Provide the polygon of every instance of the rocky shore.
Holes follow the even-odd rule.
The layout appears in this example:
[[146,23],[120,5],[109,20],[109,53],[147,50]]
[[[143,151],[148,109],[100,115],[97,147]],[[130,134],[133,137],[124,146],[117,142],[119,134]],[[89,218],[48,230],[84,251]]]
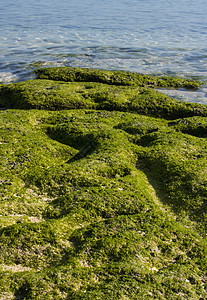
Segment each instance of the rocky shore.
[[36,79],[17,83],[0,85],[0,116],[1,120],[0,149],[1,156],[0,201],[0,299],[167,299],[206,299],[207,246],[206,241],[207,155],[207,105],[177,101],[154,89],[165,87],[197,89],[202,83],[181,78],[157,77],[127,72],[74,68],[43,68],[35,71]]

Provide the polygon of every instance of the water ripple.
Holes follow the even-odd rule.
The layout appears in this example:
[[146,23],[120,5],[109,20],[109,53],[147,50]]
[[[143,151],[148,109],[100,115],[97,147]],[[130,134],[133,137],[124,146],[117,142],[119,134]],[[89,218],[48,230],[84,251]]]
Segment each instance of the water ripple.
[[48,66],[76,66],[123,70],[145,73],[158,74],[171,74],[186,77],[194,77],[207,81],[207,50],[206,46],[207,36],[207,8],[205,0],[190,0],[175,1],[153,0],[146,1],[140,0],[120,0],[118,6],[115,0],[98,1],[94,0],[75,0],[67,1],[47,0],[27,1],[21,0],[17,2],[13,0],[8,0],[1,4],[0,19],[1,36],[0,53],[0,63],[1,81],[5,82],[30,78],[33,70],[37,65]]

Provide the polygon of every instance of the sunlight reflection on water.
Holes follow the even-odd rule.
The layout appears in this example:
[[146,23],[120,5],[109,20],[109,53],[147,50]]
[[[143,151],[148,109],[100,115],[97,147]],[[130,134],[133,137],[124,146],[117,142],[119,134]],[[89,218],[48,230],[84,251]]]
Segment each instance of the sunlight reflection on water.
[[[149,74],[162,74],[182,76],[187,78],[193,76],[201,80],[207,80],[207,6],[205,0],[181,0],[169,1],[160,0],[156,1],[152,0],[147,1],[139,0],[120,0],[118,6],[115,0],[98,1],[94,0],[68,0],[39,0],[35,1],[29,0],[21,0],[17,2],[13,0],[8,0],[1,3],[0,20],[1,35],[0,54],[0,82],[10,82],[32,78],[32,72],[35,67],[42,66],[73,66],[97,68],[116,70],[124,70]],[[206,93],[201,90],[198,94],[192,93],[195,97],[195,101],[206,103]],[[189,101],[192,97],[187,93]]]

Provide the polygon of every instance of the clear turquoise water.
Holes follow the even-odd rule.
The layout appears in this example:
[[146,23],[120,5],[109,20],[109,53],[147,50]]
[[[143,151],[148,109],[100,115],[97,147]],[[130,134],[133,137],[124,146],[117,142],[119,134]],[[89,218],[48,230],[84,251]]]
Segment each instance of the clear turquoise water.
[[[37,66],[75,66],[122,70],[126,70],[151,74],[166,74],[197,78],[203,80],[207,80],[207,5],[206,0],[176,0],[172,1],[166,0],[83,0],[20,0],[16,1],[12,0],[0,1],[0,82],[8,82],[22,80],[32,77],[32,71]],[[207,103],[206,89],[205,85],[193,101]]]

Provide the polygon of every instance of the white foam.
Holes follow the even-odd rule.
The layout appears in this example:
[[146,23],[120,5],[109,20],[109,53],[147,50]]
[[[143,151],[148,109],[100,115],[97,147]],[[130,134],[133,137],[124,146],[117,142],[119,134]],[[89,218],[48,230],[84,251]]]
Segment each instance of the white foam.
[[18,80],[18,77],[14,74],[13,74],[10,72],[0,72],[0,83],[10,83]]

